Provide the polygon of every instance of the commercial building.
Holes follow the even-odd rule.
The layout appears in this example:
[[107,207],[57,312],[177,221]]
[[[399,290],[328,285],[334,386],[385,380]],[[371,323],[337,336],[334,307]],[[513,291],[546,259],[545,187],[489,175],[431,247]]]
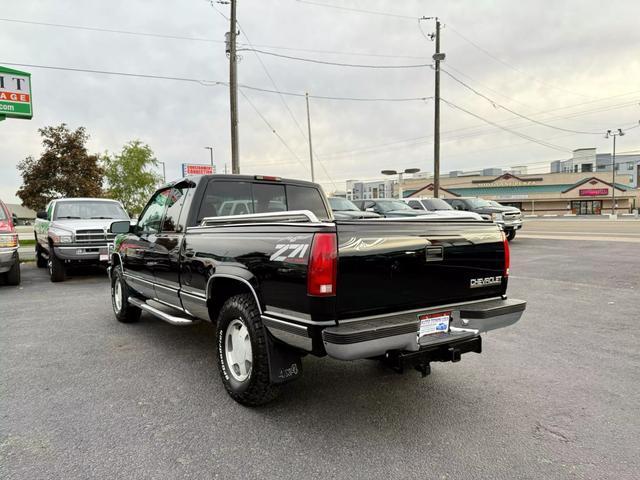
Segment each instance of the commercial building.
[[[551,173],[590,173],[611,172],[613,168],[613,159],[611,153],[597,153],[595,148],[574,149],[572,159],[553,161],[550,165],[550,169]],[[640,153],[636,154],[616,154],[615,167],[616,175],[631,175],[632,179],[631,184],[634,188],[640,187]]]
[[36,216],[36,212],[28,208],[18,204],[6,204],[6,205],[11,213],[16,215],[17,219],[19,225],[27,225],[33,223]]
[[357,200],[381,198],[389,198],[394,196],[394,186],[396,182],[392,180],[361,181],[357,180],[347,180],[347,187],[346,198],[353,200]]
[[[495,200],[503,204],[516,206],[528,214],[556,214],[597,215],[603,213],[611,213],[615,189],[616,213],[631,213],[640,206],[640,191],[633,187],[634,179],[632,174],[616,173],[616,182],[613,186],[611,171],[594,172],[588,171],[551,173],[534,175],[515,175],[511,173],[504,173],[498,176],[486,176],[482,175],[445,177],[441,178],[440,187],[440,197],[447,198],[469,196]],[[403,184],[403,197],[433,196],[433,180],[417,179],[407,179]]]

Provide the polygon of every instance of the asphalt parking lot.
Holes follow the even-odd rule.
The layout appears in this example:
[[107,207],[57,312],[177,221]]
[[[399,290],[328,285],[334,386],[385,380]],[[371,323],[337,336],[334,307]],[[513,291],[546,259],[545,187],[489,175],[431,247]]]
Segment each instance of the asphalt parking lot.
[[80,272],[61,284],[51,284],[45,272],[31,264],[23,265],[23,284],[19,287],[0,286],[0,477],[5,479],[174,478],[353,478],[539,479],[543,478],[636,479],[640,470],[640,419],[638,403],[640,396],[640,248],[637,242],[523,238],[514,241],[509,296],[529,300],[528,309],[519,325],[484,336],[483,355],[467,354],[459,364],[434,364],[432,375],[422,380],[416,371],[400,376],[369,361],[349,363],[306,357],[302,379],[285,387],[276,403],[250,410],[233,402],[225,393],[214,365],[214,327],[204,324],[180,329],[145,315],[137,325],[118,324],[112,316],[107,275],[101,271]]

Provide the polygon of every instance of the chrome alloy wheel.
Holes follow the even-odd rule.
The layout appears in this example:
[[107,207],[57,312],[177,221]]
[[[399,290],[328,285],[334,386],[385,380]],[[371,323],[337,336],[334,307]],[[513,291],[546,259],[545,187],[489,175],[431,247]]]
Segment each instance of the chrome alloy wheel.
[[116,312],[120,312],[122,309],[123,301],[122,294],[122,290],[121,279],[120,281],[119,279],[115,281],[113,296],[114,296],[114,303],[116,311]]
[[235,319],[228,324],[225,333],[225,353],[226,361],[229,370],[234,379],[240,382],[244,381],[250,376],[252,367],[252,347],[248,329],[240,319]]

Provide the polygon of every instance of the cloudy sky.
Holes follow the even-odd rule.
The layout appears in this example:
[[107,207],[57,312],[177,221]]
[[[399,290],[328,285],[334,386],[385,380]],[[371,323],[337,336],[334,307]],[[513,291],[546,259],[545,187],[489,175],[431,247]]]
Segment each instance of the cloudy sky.
[[[238,0],[239,42],[265,51],[334,63],[403,66],[430,63],[434,45],[425,35],[433,31],[433,21],[417,22],[420,16],[439,16],[443,22],[442,49],[448,57],[442,67],[477,93],[443,73],[441,95],[449,104],[442,104],[442,171],[523,164],[542,170],[554,159],[570,157],[572,148],[597,147],[600,152],[609,151],[610,143],[599,133],[609,128],[630,127],[640,121],[640,1],[504,1]],[[84,125],[91,136],[91,152],[117,151],[132,138],[148,143],[167,167],[167,178],[179,177],[181,162],[209,162],[209,152],[203,147],[213,145],[218,170],[230,163],[228,88],[212,84],[229,80],[223,40],[230,6],[201,0],[124,0],[46,1],[3,2],[0,24],[0,65],[32,72],[34,118],[29,121],[9,119],[0,123],[0,198],[12,203],[21,181],[15,166],[22,158],[42,151],[37,128],[64,122],[73,128]],[[411,101],[367,101],[311,99],[313,141],[318,159],[317,178],[327,190],[344,189],[345,179],[378,177],[380,169],[416,167],[432,172],[433,101],[420,99],[433,96],[432,68],[358,68],[303,62],[244,51],[238,68],[241,85],[293,93],[346,98],[419,98]],[[239,97],[241,172],[309,178],[304,98],[245,89]],[[142,78],[44,69],[34,65],[177,77],[203,82]],[[619,151],[640,150],[640,127],[619,140]],[[36,22],[189,38],[168,38],[21,23]],[[538,124],[511,113],[507,109],[549,126]],[[356,10],[383,12],[390,15],[379,15]]]

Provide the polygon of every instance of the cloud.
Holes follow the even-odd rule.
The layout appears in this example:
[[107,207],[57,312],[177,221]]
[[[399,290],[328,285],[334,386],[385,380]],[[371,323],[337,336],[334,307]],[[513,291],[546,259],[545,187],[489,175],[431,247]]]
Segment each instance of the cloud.
[[[401,2],[355,0],[339,4],[412,16],[438,15],[443,21],[442,50],[448,55],[444,67],[493,99],[529,115],[569,106],[548,114],[549,123],[582,130],[601,130],[628,125],[640,119],[640,56],[639,3],[630,0],[604,4],[595,1],[551,2]],[[168,178],[179,176],[181,162],[209,162],[205,146],[214,145],[217,166],[221,171],[230,158],[228,90],[224,87],[172,81],[65,72],[24,67],[33,74],[34,116],[32,121],[8,120],[1,123],[0,197],[11,202],[20,182],[15,166],[22,158],[41,152],[38,127],[65,122],[74,128],[83,124],[91,136],[90,151],[116,151],[134,137],[150,144],[159,160],[166,162]],[[322,165],[316,166],[317,178],[329,190],[344,188],[344,179],[376,177],[383,168],[417,167],[432,171],[433,102],[345,102],[311,99],[313,142]],[[281,53],[347,63],[400,64],[428,62],[434,48],[412,20],[342,11],[290,0],[254,1],[239,0],[240,42],[293,48],[399,56],[394,58],[277,50]],[[51,65],[227,81],[229,71],[223,43],[156,38],[1,22],[0,42],[4,47],[0,62]],[[81,3],[63,0],[58,2],[28,1],[4,5],[3,16],[7,18],[223,40],[229,23],[205,1],[176,2],[89,1]],[[262,173],[309,178],[304,98],[244,91],[296,156],[291,153],[240,94],[240,150],[242,173]],[[429,69],[374,70],[326,66],[263,56],[262,62],[280,90],[321,95],[367,97],[432,96],[433,70]],[[531,143],[442,105],[442,170],[547,162],[568,155]],[[562,136],[562,132],[521,122],[443,76],[442,97],[490,120],[515,124],[521,132],[571,149],[590,145],[607,152],[609,143],[599,136]],[[243,52],[239,68],[240,83],[271,89],[275,88],[254,52]],[[640,128],[622,142],[621,149],[640,148]],[[463,37],[492,53],[492,59]],[[423,21],[422,28],[430,33],[434,24]],[[216,8],[226,14],[228,6],[215,3]],[[630,92],[626,97],[607,98]]]

